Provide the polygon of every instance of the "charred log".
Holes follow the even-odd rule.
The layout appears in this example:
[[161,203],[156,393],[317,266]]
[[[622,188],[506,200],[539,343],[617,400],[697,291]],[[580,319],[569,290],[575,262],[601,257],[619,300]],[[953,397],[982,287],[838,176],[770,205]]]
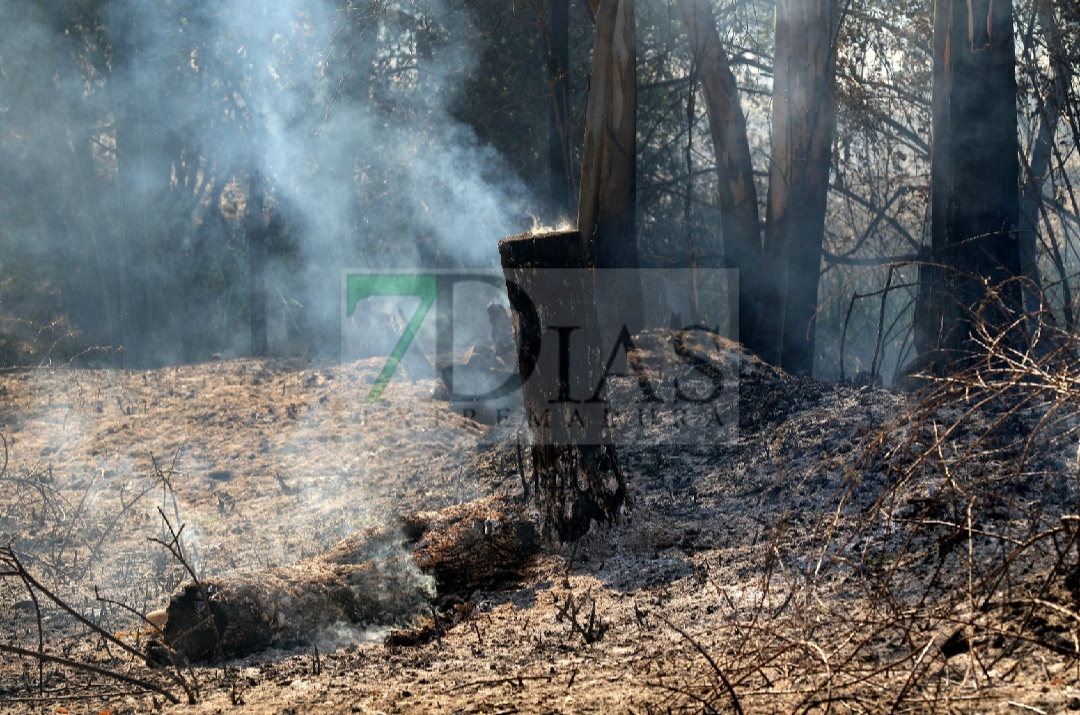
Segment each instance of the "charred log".
[[219,656],[235,657],[273,647],[291,647],[311,642],[329,627],[345,623],[359,628],[408,625],[435,602],[455,595],[466,598],[474,591],[520,580],[539,549],[538,528],[519,508],[486,499],[440,511],[409,516],[391,527],[367,530],[346,538],[324,554],[289,566],[235,576],[213,578],[185,585],[171,598],[163,637],[169,646],[189,659],[198,660]]

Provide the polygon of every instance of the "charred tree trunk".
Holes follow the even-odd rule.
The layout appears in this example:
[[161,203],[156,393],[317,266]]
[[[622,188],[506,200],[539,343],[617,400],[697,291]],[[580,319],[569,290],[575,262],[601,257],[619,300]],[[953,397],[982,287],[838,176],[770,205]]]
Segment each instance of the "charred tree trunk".
[[518,368],[522,379],[525,411],[532,437],[531,453],[537,497],[548,537],[555,535],[563,542],[576,540],[587,532],[593,522],[613,522],[626,497],[625,481],[606,427],[606,398],[603,387],[605,367],[600,328],[596,315],[592,265],[587,243],[578,231],[518,235],[502,240],[499,247],[511,307],[517,328]]
[[420,513],[386,528],[367,530],[347,538],[323,555],[289,566],[248,574],[208,579],[182,587],[170,600],[164,632],[165,643],[189,659],[207,659],[219,654],[234,657],[269,648],[299,645],[317,640],[321,632],[340,623],[364,627],[403,625],[427,611],[431,602],[452,595],[467,597],[474,591],[521,579],[540,546],[537,527],[520,509],[492,500],[483,500],[431,513]]
[[763,349],[759,342],[757,301],[760,293],[760,277],[762,273],[762,252],[758,202],[745,121],[734,76],[720,41],[711,6],[706,0],[679,0],[679,6],[695,60],[707,112],[718,172],[718,197],[721,214],[721,228],[728,267],[738,271],[738,339],[751,351],[760,355]]
[[587,239],[596,269],[628,269],[607,274],[613,283],[597,285],[597,311],[603,324],[610,324],[609,313],[617,312],[627,323],[632,334],[643,328],[642,292],[637,270],[640,266],[636,235],[636,47],[633,0],[603,0],[598,6],[591,78],[587,109],[581,180],[578,207],[578,231]]
[[924,267],[916,313],[917,346],[922,355],[934,357],[941,367],[958,361],[976,350],[973,339],[979,326],[1004,327],[1005,312],[1020,306],[1019,287],[1013,281],[994,299],[986,288],[997,290],[1020,273],[1019,226],[1019,177],[1014,40],[1011,3],[1006,0],[938,0],[934,6],[934,42],[931,248],[932,262]]
[[[1037,0],[1035,10],[1037,19],[1045,38],[1049,59],[1051,80],[1044,96],[1038,96],[1038,131],[1033,139],[1021,189],[1020,210],[1020,269],[1024,279],[1024,304],[1026,313],[1035,314],[1040,308],[1041,281],[1037,265],[1039,225],[1043,208],[1043,190],[1051,169],[1054,139],[1063,108],[1067,100],[1067,90],[1072,80],[1072,69],[1065,54],[1060,30],[1056,25],[1050,0]],[[1071,297],[1067,291],[1062,304],[1067,327],[1072,328]],[[1068,280],[1063,280],[1062,287],[1068,291]]]
[[764,245],[765,263],[759,318],[761,357],[795,374],[810,374],[813,369],[815,346],[815,325],[827,195],[836,114],[835,79],[835,40],[840,19],[837,0],[778,0],[776,7],[771,166],[767,202],[767,222]]
[[573,186],[571,170],[570,149],[569,84],[568,78],[569,56],[569,0],[551,0],[548,13],[546,40],[550,97],[552,106],[549,133],[550,196],[552,211],[558,216],[571,216],[573,208]]
[[245,215],[245,230],[247,242],[249,290],[249,315],[252,357],[265,357],[268,352],[268,342],[266,313],[267,303],[265,274],[269,225],[266,207],[265,184],[263,178],[256,172],[251,178]]

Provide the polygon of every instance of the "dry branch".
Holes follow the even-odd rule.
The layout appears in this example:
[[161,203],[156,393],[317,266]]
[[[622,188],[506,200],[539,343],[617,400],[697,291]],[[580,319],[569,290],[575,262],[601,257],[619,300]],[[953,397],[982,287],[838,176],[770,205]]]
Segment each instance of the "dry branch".
[[[0,550],[0,563],[4,568],[0,573],[0,577],[13,576],[21,580],[28,590],[35,608],[37,618],[38,648],[34,651],[8,644],[0,643],[0,651],[35,658],[39,665],[39,676],[38,695],[42,696],[42,665],[49,662],[105,676],[159,693],[175,704],[179,702],[175,696],[161,686],[117,671],[76,660],[46,653],[44,649],[44,636],[38,593],[43,596],[105,641],[119,647],[131,655],[145,660],[144,654],[121,640],[109,631],[86,617],[39,582],[24,566],[12,548],[3,546]],[[193,694],[187,683],[178,674],[169,675],[188,695],[189,702],[194,702]]]
[[0,643],[0,651],[36,659],[42,662],[49,662],[96,674],[161,694],[173,704],[181,702],[169,691],[154,683],[91,664],[45,653]]

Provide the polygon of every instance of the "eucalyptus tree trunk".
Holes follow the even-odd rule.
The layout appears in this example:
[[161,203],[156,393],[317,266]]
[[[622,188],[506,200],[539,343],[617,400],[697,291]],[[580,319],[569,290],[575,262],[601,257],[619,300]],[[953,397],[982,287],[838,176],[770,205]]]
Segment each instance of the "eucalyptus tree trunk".
[[587,110],[578,214],[578,229],[589,245],[597,269],[629,269],[608,275],[619,276],[612,285],[597,285],[597,308],[603,325],[610,305],[618,306],[617,314],[626,319],[630,334],[637,332],[643,325],[641,287],[636,271],[640,266],[636,236],[636,43],[633,0],[601,0],[596,8],[596,30]]
[[837,0],[778,0],[776,4],[771,157],[764,250],[765,266],[758,318],[762,358],[795,374],[811,374],[814,362],[817,303],[828,187],[836,113],[835,78],[835,43],[840,19]]
[[550,97],[552,106],[549,133],[550,198],[554,214],[562,216],[570,216],[573,209],[573,204],[570,148],[569,83],[568,79],[569,57],[569,0],[551,0],[548,13],[546,38]]
[[1019,287],[1013,282],[993,296],[986,287],[996,291],[1020,272],[1019,207],[1019,179],[1014,38],[1011,3],[1006,0],[937,0],[934,9],[933,136],[932,165],[931,263],[923,268],[916,318],[917,347],[923,355],[933,356],[941,367],[976,350],[973,339],[979,326],[1004,327],[1008,311],[1020,305]]
[[[1056,26],[1050,0],[1037,0],[1035,10],[1038,23],[1046,41],[1051,79],[1044,96],[1038,96],[1038,127],[1032,142],[1021,188],[1020,209],[1020,266],[1024,281],[1024,303],[1026,312],[1034,313],[1040,309],[1041,282],[1037,265],[1038,251],[1038,228],[1043,208],[1043,190],[1050,172],[1058,123],[1067,98],[1067,89],[1071,84],[1073,72],[1063,46],[1061,29]],[[1073,327],[1070,292],[1066,292],[1063,301],[1063,313],[1067,326]],[[1068,291],[1068,281],[1063,279],[1062,288]]]
[[720,221],[727,266],[738,271],[738,320],[739,340],[751,351],[760,354],[757,301],[759,296],[762,267],[761,229],[758,212],[758,204],[746,124],[735,80],[726,54],[721,45],[711,6],[708,0],[679,0],[680,11],[694,57],[705,103],[717,166]]

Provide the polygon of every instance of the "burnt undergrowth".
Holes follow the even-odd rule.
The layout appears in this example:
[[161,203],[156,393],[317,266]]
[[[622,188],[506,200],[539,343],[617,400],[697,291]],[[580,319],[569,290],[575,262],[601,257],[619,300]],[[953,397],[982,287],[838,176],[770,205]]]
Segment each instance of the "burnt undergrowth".
[[[927,375],[918,394],[792,378],[736,352],[729,356],[739,367],[739,433],[724,440],[621,447],[632,499],[623,524],[588,536],[583,545],[544,557],[567,562],[557,574],[541,569],[516,596],[481,594],[432,617],[430,632],[397,632],[384,645],[389,658],[429,665],[453,655],[455,637],[475,653],[494,652],[504,636],[527,665],[533,641],[543,667],[499,670],[491,682],[508,682],[570,688],[588,672],[550,673],[550,656],[607,659],[607,649],[630,651],[637,640],[671,637],[677,657],[645,650],[613,667],[631,669],[651,692],[645,708],[654,712],[946,711],[1013,699],[1038,663],[1048,683],[1076,664],[1080,648],[1080,480],[1077,347],[1070,335],[1040,335],[1023,353],[983,332],[983,358],[948,376]],[[203,514],[192,510],[191,484],[178,484],[176,459],[138,479],[63,479],[44,465],[2,471],[4,555],[0,588],[13,607],[5,610],[3,702],[33,704],[118,698],[201,700],[225,687],[233,704],[242,703],[254,676],[220,657],[195,668],[149,644],[160,636],[141,616],[166,602],[183,581],[199,583],[204,570],[198,545],[212,548],[209,539],[186,538],[185,519],[236,530],[246,508],[239,487],[208,477]],[[462,457],[430,483],[387,479],[388,494],[400,502],[403,488],[434,494],[449,484],[462,493],[462,505],[487,494],[528,509],[531,470],[512,441],[481,447],[461,473]],[[306,478],[298,474],[257,485],[281,504],[297,504]],[[522,602],[512,637],[492,626],[492,604]],[[114,548],[120,531],[139,534],[139,547]],[[305,375],[272,382],[274,394],[284,393],[289,380],[321,385]],[[638,386],[613,380],[614,399],[635,394]],[[407,474],[420,474],[412,453],[403,453]],[[299,406],[324,403],[316,390]],[[325,663],[352,662],[348,652]],[[667,603],[688,593],[681,606]]]
[[[87,701],[148,694],[154,702],[197,702],[199,690],[198,680],[183,659],[163,660],[152,646],[160,628],[146,615],[195,568],[184,553],[183,536],[172,527],[165,510],[177,516],[178,508],[171,484],[173,463],[163,470],[152,457],[155,472],[148,478],[108,486],[103,477],[86,479],[75,499],[59,487],[51,469],[26,469],[20,474],[8,474],[6,439],[0,485],[9,497],[3,516],[5,526],[22,523],[29,528],[5,533],[5,544],[0,547],[0,594],[13,608],[4,611],[6,639],[0,642],[0,652],[22,664],[20,675],[2,679],[0,701],[13,705]],[[114,549],[115,532],[135,519],[136,512],[154,507],[161,520],[159,536],[148,536],[145,550]],[[6,663],[5,676],[20,672]]]
[[[738,712],[767,710],[782,701],[789,712],[949,712],[1010,700],[1032,663],[1042,663],[1042,682],[1059,684],[1080,659],[1080,373],[1077,337],[1025,318],[1009,326],[1012,333],[1041,326],[1023,342],[983,327],[977,333],[979,355],[951,374],[918,376],[920,387],[885,423],[858,429],[854,448],[824,456],[783,499],[772,524],[754,590],[736,589],[706,574],[722,613],[717,628],[693,631],[676,628],[698,663],[693,675],[661,678],[653,683],[665,695],[664,712]],[[791,426],[796,436],[806,436],[796,417]]]

